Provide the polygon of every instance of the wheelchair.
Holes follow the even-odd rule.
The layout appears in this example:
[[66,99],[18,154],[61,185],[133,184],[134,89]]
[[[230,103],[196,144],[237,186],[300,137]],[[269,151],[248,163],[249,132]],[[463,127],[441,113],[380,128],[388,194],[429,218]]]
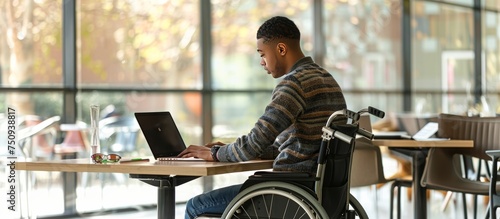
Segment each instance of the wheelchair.
[[333,218],[352,219],[356,218],[367,219],[368,217],[364,209],[357,199],[350,194],[349,181],[350,177],[352,156],[355,145],[355,139],[357,134],[373,140],[373,134],[359,127],[358,121],[361,114],[368,113],[383,118],[385,113],[373,107],[354,112],[346,109],[332,113],[323,129],[322,140],[318,157],[318,165],[316,174],[301,172],[285,172],[275,171],[271,172],[261,171],[256,172],[245,181],[239,193],[229,204],[220,218],[280,218],[284,219],[301,218],[311,218],[324,219]]

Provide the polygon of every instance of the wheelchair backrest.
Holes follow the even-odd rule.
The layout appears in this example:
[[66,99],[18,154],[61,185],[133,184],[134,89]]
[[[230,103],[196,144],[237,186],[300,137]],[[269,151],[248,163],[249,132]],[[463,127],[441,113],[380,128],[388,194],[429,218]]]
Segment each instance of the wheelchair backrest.
[[[348,210],[350,189],[349,185],[351,169],[351,164],[353,152],[355,145],[355,141],[353,140],[348,143],[338,138],[332,137],[331,140],[323,140],[322,144],[325,144],[326,147],[321,147],[319,158],[324,157],[324,163],[320,160],[317,162],[319,163],[318,168],[320,179],[318,183],[323,186],[316,187],[316,193],[320,193],[322,194],[317,194],[320,199],[322,205],[327,212],[330,218],[338,218]],[[358,124],[343,124],[333,123],[329,127],[338,132],[340,132],[354,139],[359,128]]]

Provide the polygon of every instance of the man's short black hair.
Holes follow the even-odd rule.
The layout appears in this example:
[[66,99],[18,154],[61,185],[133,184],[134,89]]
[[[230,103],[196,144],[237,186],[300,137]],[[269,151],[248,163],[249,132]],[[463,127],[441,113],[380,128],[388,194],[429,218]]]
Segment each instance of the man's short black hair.
[[283,39],[283,38],[287,39],[300,40],[300,32],[298,28],[293,21],[285,17],[281,16],[275,16],[264,22],[260,27],[257,32],[257,39],[263,38],[265,43],[277,39]]

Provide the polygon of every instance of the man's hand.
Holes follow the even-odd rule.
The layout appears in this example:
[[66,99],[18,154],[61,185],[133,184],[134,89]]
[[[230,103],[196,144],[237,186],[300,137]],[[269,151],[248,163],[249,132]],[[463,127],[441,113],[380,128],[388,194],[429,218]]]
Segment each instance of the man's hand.
[[217,145],[221,146],[226,144],[219,141],[218,142],[208,143],[203,146],[195,145],[191,145],[181,152],[177,157],[189,158],[190,157],[200,158],[209,161],[214,161],[214,160],[211,154],[211,147]]
[[212,157],[210,148],[205,146],[191,145],[188,147],[177,156],[178,157],[187,158],[191,157],[200,158],[209,161],[214,161]]

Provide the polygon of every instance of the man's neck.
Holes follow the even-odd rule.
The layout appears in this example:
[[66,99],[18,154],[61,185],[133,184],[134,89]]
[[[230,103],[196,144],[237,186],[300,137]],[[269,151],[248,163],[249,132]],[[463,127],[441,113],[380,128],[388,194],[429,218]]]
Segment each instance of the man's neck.
[[302,52],[302,51],[295,53],[288,57],[287,58],[287,72],[290,72],[293,68],[296,63],[300,60],[304,58],[305,56]]

